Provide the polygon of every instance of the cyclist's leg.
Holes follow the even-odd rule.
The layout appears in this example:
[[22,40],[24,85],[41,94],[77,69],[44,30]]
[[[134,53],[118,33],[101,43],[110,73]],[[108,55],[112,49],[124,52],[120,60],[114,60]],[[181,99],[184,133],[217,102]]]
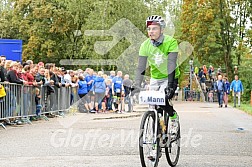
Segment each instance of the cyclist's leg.
[[176,114],[176,112],[173,107],[174,106],[172,106],[167,102],[169,101],[166,101],[166,105],[164,106],[160,106],[160,108],[166,112],[166,114],[167,112],[169,116],[172,117]]
[[[161,109],[165,111],[165,112],[169,114],[170,117],[173,117],[174,116],[176,112],[173,107],[173,106],[169,104],[168,100],[166,100],[165,106],[160,106]],[[159,80],[158,79],[157,84],[160,88],[159,90],[163,90],[167,87],[168,83],[168,79],[167,78],[165,79]],[[177,83],[175,80],[176,84],[177,84]],[[175,83],[174,86],[175,88]]]

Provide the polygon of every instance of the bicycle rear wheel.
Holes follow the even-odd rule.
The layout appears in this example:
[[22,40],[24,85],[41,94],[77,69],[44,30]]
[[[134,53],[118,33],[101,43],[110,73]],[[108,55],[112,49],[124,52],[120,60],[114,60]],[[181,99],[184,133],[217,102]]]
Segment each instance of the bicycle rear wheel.
[[157,136],[157,132],[155,128],[155,113],[152,111],[148,111],[143,115],[140,127],[139,146],[140,157],[141,161],[142,167],[157,167],[158,165],[160,149],[159,144],[159,139]]
[[178,121],[178,128],[177,135],[175,135],[175,136],[170,133],[170,127],[168,123],[169,121],[169,115],[167,118],[166,125],[168,125],[166,129],[166,132],[167,136],[165,140],[166,146],[165,145],[165,150],[166,158],[168,162],[171,167],[175,167],[177,164],[179,159],[180,153],[180,138],[181,140],[180,133],[180,125]]

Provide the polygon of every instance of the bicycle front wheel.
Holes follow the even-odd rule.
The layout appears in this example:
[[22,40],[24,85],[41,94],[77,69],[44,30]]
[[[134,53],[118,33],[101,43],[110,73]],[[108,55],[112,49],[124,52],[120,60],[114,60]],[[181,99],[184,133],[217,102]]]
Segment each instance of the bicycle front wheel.
[[142,167],[157,167],[158,165],[160,150],[159,143],[159,139],[157,135],[157,132],[155,128],[155,122],[156,124],[155,117],[155,113],[152,111],[148,111],[143,115],[140,127],[139,146],[140,157],[141,161]]
[[170,126],[168,124],[169,120],[169,116],[168,115],[167,122],[166,126],[167,124],[166,132],[167,136],[165,140],[166,144],[165,149],[166,158],[168,162],[171,167],[175,167],[177,164],[179,159],[180,151],[180,138],[181,140],[180,133],[180,125],[178,121],[177,133],[176,135],[172,134],[171,134],[170,130]]

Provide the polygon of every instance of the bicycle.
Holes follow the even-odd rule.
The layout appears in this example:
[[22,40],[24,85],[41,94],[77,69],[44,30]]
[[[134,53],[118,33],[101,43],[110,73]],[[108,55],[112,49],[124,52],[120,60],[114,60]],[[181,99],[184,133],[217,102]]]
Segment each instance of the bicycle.
[[[158,106],[160,105],[164,105],[161,99],[159,104],[159,102],[149,102],[150,99],[159,98],[165,100],[165,95],[163,92],[162,95],[156,91],[145,91],[150,93],[141,96],[139,93],[139,99],[140,103],[149,105],[149,110],[143,115],[140,127],[139,144],[139,148],[140,156],[142,167],[157,167],[158,165],[159,159],[162,155],[162,150],[164,147],[167,161],[169,165],[173,167],[177,165],[180,153],[180,125],[178,121],[177,131],[176,135],[170,133],[171,128],[169,125],[169,115]],[[172,105],[170,100],[169,102],[171,106]],[[144,101],[143,96],[145,99]],[[160,110],[162,113],[161,115]]]

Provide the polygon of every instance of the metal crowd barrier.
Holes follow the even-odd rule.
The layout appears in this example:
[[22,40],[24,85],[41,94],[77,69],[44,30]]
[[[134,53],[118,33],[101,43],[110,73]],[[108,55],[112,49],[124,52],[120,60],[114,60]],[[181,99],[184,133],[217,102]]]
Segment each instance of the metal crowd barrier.
[[70,106],[71,92],[71,87],[61,87],[59,88],[55,86],[52,86],[54,93],[49,90],[52,89],[47,86],[42,86],[41,89],[41,105],[43,106],[43,110],[42,113],[52,113],[56,112],[63,111],[67,110]]
[[[41,95],[40,104],[42,105],[42,109],[40,114],[53,113],[61,111],[65,111],[69,109],[71,101],[72,99],[72,103],[78,101],[78,93],[77,88],[66,87],[62,87],[58,88],[54,86],[50,88],[47,86],[36,87],[32,86],[26,86],[17,84],[7,83],[1,83],[0,83],[4,88],[6,92],[6,96],[0,99],[0,121],[12,118],[25,118],[29,119],[30,116],[36,116],[35,92],[35,89],[38,88],[40,89],[40,97]],[[54,92],[50,92],[50,90],[54,90]],[[73,96],[73,99],[70,98]]]
[[6,96],[1,99],[0,106],[0,120],[2,120],[6,118],[22,117],[25,113],[22,114],[21,111],[22,111],[24,107],[23,102],[25,98],[26,101],[28,95],[24,98],[24,96],[22,96],[21,92],[23,92],[23,90],[22,85],[12,84],[1,83],[3,87],[4,87],[6,92]]
[[[200,96],[200,92],[193,91],[187,90],[183,90],[182,95],[182,100],[185,101],[200,101],[202,97]],[[210,102],[209,96],[209,92],[205,92],[204,95],[205,96],[205,100],[206,102]],[[218,102],[217,92],[216,94],[216,92],[213,92],[213,102]]]

